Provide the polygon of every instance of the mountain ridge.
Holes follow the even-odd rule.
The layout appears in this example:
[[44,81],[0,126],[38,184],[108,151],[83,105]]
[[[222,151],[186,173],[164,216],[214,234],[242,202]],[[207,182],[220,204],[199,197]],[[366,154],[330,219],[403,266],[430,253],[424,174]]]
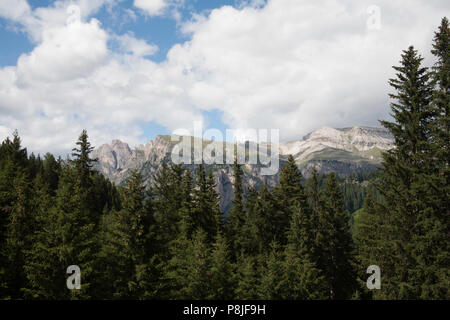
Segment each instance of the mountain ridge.
[[[373,170],[381,164],[381,153],[393,147],[393,139],[386,129],[361,126],[346,128],[338,128],[322,127],[306,135],[300,140],[279,143],[280,157],[280,169],[289,153],[293,155],[298,166],[304,176],[308,177],[314,166],[321,174],[334,171],[341,175],[346,175],[356,172],[364,172]],[[132,169],[136,169],[141,172],[147,184],[151,183],[162,162],[171,162],[171,150],[179,142],[172,142],[169,135],[158,135],[152,140],[132,148],[128,144],[117,139],[112,140],[111,144],[104,144],[94,150],[92,155],[97,159],[96,168],[113,182],[118,185],[123,184]],[[233,197],[232,186],[233,180],[232,165],[227,164],[208,165],[213,171],[216,181],[216,189],[221,197],[221,209],[227,211]],[[249,186],[257,186],[266,183],[271,187],[278,182],[278,173],[272,176],[261,176],[260,171],[261,165],[247,164],[243,165],[244,173],[244,185]],[[228,142],[203,140],[203,147],[211,143],[223,144]],[[195,170],[195,165],[183,165],[191,170]],[[246,144],[238,144],[238,148],[244,148]]]

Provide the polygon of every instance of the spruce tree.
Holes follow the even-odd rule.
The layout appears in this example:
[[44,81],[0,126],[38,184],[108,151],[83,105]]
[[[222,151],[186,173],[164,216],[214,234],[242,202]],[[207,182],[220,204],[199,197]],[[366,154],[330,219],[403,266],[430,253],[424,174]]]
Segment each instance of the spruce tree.
[[[287,233],[294,210],[299,210],[302,212],[305,223],[305,228],[309,228],[306,224],[309,220],[311,214],[304,188],[301,183],[303,179],[302,175],[296,164],[292,155],[289,155],[286,163],[283,167],[281,171],[278,187],[274,191],[275,196],[277,197],[280,204],[280,210],[282,210],[283,214],[280,227],[282,233],[286,236],[280,239],[282,245],[287,244]],[[305,230],[305,234],[309,234],[309,230]]]
[[236,299],[241,300],[253,300],[261,298],[259,289],[261,281],[261,255],[240,255],[237,261],[237,284],[235,294]]
[[[430,129],[435,112],[432,107],[432,85],[428,69],[422,66],[422,58],[412,46],[402,54],[400,66],[394,68],[397,72],[396,78],[389,81],[395,92],[389,96],[393,100],[391,106],[394,122],[384,121],[380,122],[394,135],[395,148],[383,154],[383,170],[380,174],[376,187],[386,200],[377,206],[378,219],[385,223],[380,231],[376,228],[372,231],[374,239],[379,236],[382,240],[382,249],[378,258],[383,277],[382,289],[374,293],[377,298],[406,299],[417,298],[435,294],[440,295],[445,291],[444,284],[437,282],[436,275],[446,269],[434,270],[437,266],[430,241],[437,236],[433,231],[441,229],[437,219],[443,207],[437,206],[430,201],[436,194],[429,182],[435,171],[434,149],[429,143],[433,141]],[[436,243],[446,243],[445,240]]]
[[93,163],[97,162],[97,159],[92,159],[90,156],[94,148],[88,140],[88,136],[86,130],[83,130],[76,143],[79,148],[73,148],[71,164],[72,164],[76,173],[76,183],[81,192],[80,194],[83,198],[81,199],[93,224],[97,228],[99,223],[102,209],[97,207],[97,203],[95,198],[93,176],[94,169],[93,168]]
[[230,209],[226,225],[227,234],[227,238],[231,246],[232,254],[234,258],[240,253],[243,239],[242,238],[243,227],[245,222],[244,202],[243,175],[243,171],[241,165],[237,163],[237,158],[235,158],[233,168],[233,175],[234,179],[233,186],[234,197],[232,201],[233,207]]
[[31,237],[33,233],[35,224],[32,209],[32,191],[31,184],[28,178],[26,171],[22,170],[15,178],[13,182],[13,190],[14,198],[9,215],[9,219],[6,230],[6,238],[5,249],[7,264],[6,270],[7,282],[11,298],[16,299],[23,297],[22,291],[27,285],[26,277],[24,267],[26,259],[25,251],[31,247]]
[[[92,290],[91,285],[94,280],[93,268],[96,259],[97,245],[95,227],[88,212],[85,201],[85,190],[80,189],[77,179],[76,171],[72,170],[68,165],[62,169],[54,207],[49,210],[39,223],[43,228],[37,231],[35,239],[28,258],[27,271],[31,286],[29,292],[34,298],[47,299],[73,299],[88,298],[92,296]],[[78,265],[81,270],[81,290],[69,290],[66,285],[66,280],[69,276],[66,272],[70,265]]]
[[122,209],[112,213],[112,221],[109,225],[109,230],[106,230],[101,256],[106,261],[105,265],[107,278],[102,281],[106,281],[112,285],[112,298],[136,299],[141,298],[145,290],[145,282],[146,270],[150,257],[149,249],[151,248],[151,243],[149,243],[149,231],[151,226],[152,220],[151,212],[147,211],[147,207],[145,203],[145,189],[142,175],[136,171],[132,171],[127,181],[127,185],[122,194]]
[[168,262],[165,268],[163,279],[166,284],[168,291],[168,295],[165,299],[188,299],[197,300],[206,299],[214,294],[211,289],[210,257],[211,251],[208,244],[206,232],[199,228],[193,235],[192,240],[188,239],[184,231],[171,247],[172,258]]
[[235,265],[230,260],[231,257],[229,248],[225,237],[220,232],[217,236],[212,248],[209,274],[209,285],[211,288],[211,295],[207,297],[208,299],[219,300],[230,300],[234,298],[234,292],[236,284],[235,269]]
[[450,30],[448,18],[444,17],[438,30],[435,34],[432,53],[437,60],[433,68],[432,76],[434,87],[431,106],[433,115],[430,124],[430,147],[431,153],[421,165],[418,175],[418,183],[414,184],[417,196],[424,204],[418,215],[414,239],[417,244],[413,253],[415,259],[418,265],[414,276],[421,285],[420,292],[420,299],[448,299],[450,295],[450,271],[448,267],[450,263],[450,221],[450,170],[449,166],[450,158],[450,116],[449,112],[450,104]]
[[380,265],[380,260],[379,260],[383,253],[384,240],[380,237],[383,228],[386,228],[385,223],[377,213],[379,209],[377,208],[378,204],[374,200],[371,193],[368,193],[365,199],[363,208],[358,212],[354,218],[353,236],[355,243],[358,266],[358,279],[359,285],[358,294],[360,298],[367,299],[372,298],[372,291],[369,291],[366,286],[366,281],[368,276],[366,272],[367,268],[372,265]]
[[324,277],[328,287],[328,293],[329,299],[347,299],[351,297],[354,291],[356,283],[356,273],[354,263],[354,248],[352,236],[350,230],[350,217],[344,206],[341,191],[335,174],[331,173],[327,178],[326,185],[323,196],[323,207],[319,212],[318,222],[320,230],[318,234],[319,252],[318,267],[321,271]]
[[270,245],[268,252],[264,256],[266,257],[266,261],[262,269],[260,286],[258,287],[259,295],[262,299],[269,300],[280,300],[284,298],[286,294],[287,288],[283,287],[288,284],[283,280],[285,275],[284,264],[284,253],[282,249],[279,244],[274,240]]
[[194,191],[194,203],[192,219],[196,230],[201,229],[206,232],[208,242],[212,244],[218,232],[222,230],[223,224],[222,217],[219,206],[219,197],[215,190],[215,184],[211,171],[207,176],[203,163],[197,166],[197,172],[196,187]]
[[[74,152],[75,158],[62,168],[54,206],[48,212],[39,222],[44,228],[37,230],[27,263],[27,274],[30,281],[30,289],[28,293],[36,298],[53,299],[75,299],[92,297],[94,290],[92,285],[97,277],[95,273],[100,271],[94,269],[98,251],[98,241],[96,227],[100,214],[92,209],[96,206],[92,201],[92,183],[91,179],[92,171],[92,161],[89,156],[92,149],[87,139],[87,133],[83,131],[77,144],[81,147]],[[81,270],[81,290],[69,290],[66,285],[67,268],[72,265],[78,265]]]
[[326,299],[328,296],[328,289],[326,280],[314,262],[312,262],[308,255],[300,255],[294,243],[288,243],[285,249],[284,255],[282,283],[283,291],[283,299],[290,300],[315,300]]

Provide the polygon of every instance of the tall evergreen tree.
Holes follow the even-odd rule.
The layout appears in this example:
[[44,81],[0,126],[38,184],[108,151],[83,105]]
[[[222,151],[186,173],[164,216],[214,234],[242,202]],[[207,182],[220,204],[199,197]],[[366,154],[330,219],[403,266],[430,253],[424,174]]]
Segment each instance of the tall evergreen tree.
[[149,232],[152,221],[152,217],[145,202],[145,189],[142,175],[136,171],[132,171],[127,181],[127,185],[122,194],[122,210],[112,213],[112,220],[103,241],[102,258],[106,260],[105,267],[109,278],[103,279],[112,285],[112,297],[116,298],[135,299],[141,298],[145,290],[145,278],[147,265],[151,257],[149,250],[151,246],[149,242]]
[[365,199],[363,208],[358,212],[354,218],[353,238],[354,238],[357,254],[359,282],[358,294],[360,298],[367,299],[372,297],[372,291],[369,291],[366,286],[367,275],[366,271],[369,266],[374,265],[380,265],[380,260],[379,259],[383,253],[383,240],[380,236],[383,228],[386,228],[385,223],[377,213],[378,209],[377,204],[374,200],[370,192]]
[[438,30],[435,34],[432,53],[437,60],[433,68],[432,76],[434,87],[431,107],[433,115],[430,125],[430,145],[431,153],[421,165],[418,177],[418,183],[414,185],[417,197],[424,204],[418,216],[416,227],[414,257],[418,265],[414,276],[421,285],[420,298],[427,299],[448,299],[450,295],[450,271],[448,267],[450,263],[450,205],[450,116],[449,112],[450,104],[450,31],[449,20],[444,17]]
[[168,296],[169,299],[190,299],[195,300],[206,299],[212,296],[211,285],[210,258],[211,251],[208,242],[206,232],[202,229],[198,229],[193,235],[192,240],[188,239],[185,233],[182,233],[175,243],[171,248],[172,252],[172,257],[165,268],[164,279],[168,284],[169,289]]
[[261,255],[240,255],[237,261],[236,269],[237,271],[237,284],[235,292],[236,299],[243,300],[253,300],[261,298],[261,294],[259,288],[261,284]]
[[[95,227],[91,220],[85,201],[85,190],[81,189],[77,181],[76,171],[72,170],[68,165],[62,169],[54,207],[49,210],[39,223],[43,228],[37,231],[34,242],[29,255],[27,265],[27,272],[31,287],[28,293],[35,298],[46,299],[71,299],[88,298],[92,296],[92,290],[91,285],[94,280],[93,269],[98,249],[97,245]],[[66,274],[67,268],[72,265],[78,265],[81,270],[81,290],[69,290],[66,285],[66,280],[69,275]]]
[[211,256],[209,275],[209,285],[211,288],[211,295],[207,297],[208,299],[221,300],[230,300],[234,298],[234,292],[236,285],[235,268],[234,264],[230,260],[230,252],[226,238],[219,233],[213,245]]
[[292,300],[313,300],[326,299],[329,295],[327,284],[326,280],[314,262],[312,262],[308,255],[300,255],[295,243],[288,243],[285,249],[284,256],[282,284],[283,282],[283,299]]
[[335,173],[331,173],[328,177],[323,196],[323,208],[320,209],[318,219],[320,227],[318,241],[320,244],[319,249],[320,255],[318,263],[318,267],[322,272],[328,287],[329,299],[347,299],[351,297],[355,288],[356,282],[356,273],[354,263],[354,248],[352,236],[350,230],[350,217],[343,204],[342,196]]
[[[95,280],[95,272],[100,272],[94,269],[98,247],[96,224],[100,215],[92,209],[96,206],[92,201],[92,183],[91,179],[92,161],[89,156],[92,149],[87,139],[87,133],[83,131],[77,143],[80,147],[74,151],[75,159],[61,169],[58,189],[56,193],[55,206],[49,210],[47,214],[41,218],[40,225],[46,226],[42,229],[37,231],[33,245],[30,251],[26,268],[30,284],[29,294],[36,298],[56,299],[85,298],[91,297],[94,293],[92,286]],[[66,285],[67,268],[72,265],[80,266],[82,277],[81,290],[69,290]]]
[[233,257],[241,251],[242,243],[242,236],[243,228],[245,221],[244,202],[243,175],[243,171],[241,165],[237,163],[237,158],[235,158],[233,168],[233,175],[234,179],[233,186],[234,197],[232,201],[233,206],[229,212],[227,221],[226,226],[227,234],[227,238],[230,244],[232,251]]
[[73,148],[72,156],[75,158],[72,161],[76,170],[81,186],[86,189],[90,187],[92,183],[90,179],[91,171],[92,173],[93,163],[97,161],[97,159],[93,159],[89,156],[94,149],[88,140],[87,130],[83,130],[78,139],[76,144],[79,148]]
[[[448,271],[438,265],[448,259],[445,254],[436,256],[448,242],[435,233],[442,228],[442,223],[435,217],[442,214],[442,203],[429,182],[435,171],[436,158],[431,143],[433,117],[436,116],[431,104],[432,100],[432,90],[430,74],[427,68],[421,66],[422,60],[415,49],[411,47],[402,54],[401,66],[393,68],[398,72],[397,77],[389,82],[396,92],[390,95],[393,101],[391,105],[394,122],[381,121],[394,137],[396,147],[383,155],[383,169],[376,187],[384,197],[386,202],[378,205],[377,216],[386,223],[378,236],[376,227],[372,232],[374,238],[378,237],[382,239],[383,248],[378,259],[383,275],[383,289],[375,293],[375,297],[404,299],[444,295],[446,284],[436,280],[448,278]],[[440,251],[432,249],[439,242]],[[438,201],[438,207],[431,199]],[[435,243],[433,240],[442,239]]]
[[283,287],[288,284],[283,280],[285,275],[284,264],[284,252],[280,246],[275,240],[270,245],[268,252],[264,255],[266,261],[263,267],[262,266],[261,282],[258,288],[259,295],[262,299],[273,300],[280,300],[284,298],[287,292],[286,287]]
[[31,184],[28,178],[27,172],[23,170],[15,178],[13,182],[13,190],[14,198],[9,216],[9,220],[6,230],[6,240],[5,249],[7,261],[6,275],[8,280],[7,284],[11,298],[16,299],[23,297],[22,290],[27,286],[26,281],[26,277],[24,267],[26,257],[25,252],[31,247],[31,238],[35,226],[31,200],[32,194]]
[[206,232],[208,242],[212,244],[217,234],[223,228],[223,223],[219,205],[219,197],[215,190],[215,184],[211,171],[207,176],[203,163],[197,166],[197,174],[196,187],[194,191],[194,203],[192,219],[196,230],[201,229]]
[[290,226],[290,222],[294,211],[299,209],[302,213],[303,217],[302,217],[305,222],[305,228],[304,233],[309,234],[307,223],[308,223],[311,214],[305,191],[301,183],[303,179],[302,175],[296,164],[292,155],[289,155],[286,164],[282,168],[279,181],[279,186],[274,191],[280,203],[280,209],[282,210],[283,214],[280,228],[285,236],[280,240],[282,245],[287,244],[287,232]]

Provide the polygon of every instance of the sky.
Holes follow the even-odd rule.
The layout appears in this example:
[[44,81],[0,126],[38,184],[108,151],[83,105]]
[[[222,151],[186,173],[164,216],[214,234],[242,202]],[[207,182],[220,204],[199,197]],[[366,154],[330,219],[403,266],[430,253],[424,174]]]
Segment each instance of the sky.
[[7,138],[16,128],[29,152],[40,153],[50,152],[63,155],[70,151],[82,130],[86,129],[94,146],[120,139],[133,146],[144,143],[159,134],[169,134],[180,129],[193,130],[195,121],[202,121],[204,128],[217,128],[225,134],[225,129],[279,129],[283,141],[295,140],[320,127],[379,126],[379,120],[389,118],[388,79],[394,76],[392,65],[398,65],[402,51],[413,45],[424,58],[424,65],[432,66],[433,58],[430,52],[433,35],[444,16],[450,16],[450,1],[441,0],[209,0],[0,0],[0,140]]

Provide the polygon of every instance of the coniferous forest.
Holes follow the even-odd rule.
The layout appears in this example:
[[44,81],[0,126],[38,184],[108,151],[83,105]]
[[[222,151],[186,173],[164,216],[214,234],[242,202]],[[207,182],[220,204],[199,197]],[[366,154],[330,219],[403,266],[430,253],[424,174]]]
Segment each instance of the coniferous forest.
[[[279,182],[275,187],[248,188],[243,182],[243,172],[240,164],[234,163],[234,198],[230,212],[225,217],[219,208],[219,198],[214,188],[214,178],[206,166],[200,165],[192,172],[172,163],[163,163],[151,186],[146,187],[138,170],[131,173],[125,186],[115,186],[94,169],[93,149],[86,131],[82,131],[68,159],[55,158],[50,152],[42,156],[28,155],[17,132],[2,142],[0,149],[0,299],[316,299],[450,299],[450,173],[449,169],[450,43],[449,21],[444,17],[432,41],[434,64],[431,68],[424,67],[422,56],[412,46],[403,51],[394,78],[389,80],[392,121],[380,121],[395,138],[395,148],[384,153],[382,167],[377,171],[365,198],[363,208],[352,214],[362,200],[348,199],[355,194],[333,173],[323,177],[314,172],[310,179],[304,180],[291,155],[281,170]],[[372,265],[380,266],[382,288],[371,290],[366,286],[367,268]],[[68,290],[66,283],[70,265],[79,265],[81,272],[81,290]]]

